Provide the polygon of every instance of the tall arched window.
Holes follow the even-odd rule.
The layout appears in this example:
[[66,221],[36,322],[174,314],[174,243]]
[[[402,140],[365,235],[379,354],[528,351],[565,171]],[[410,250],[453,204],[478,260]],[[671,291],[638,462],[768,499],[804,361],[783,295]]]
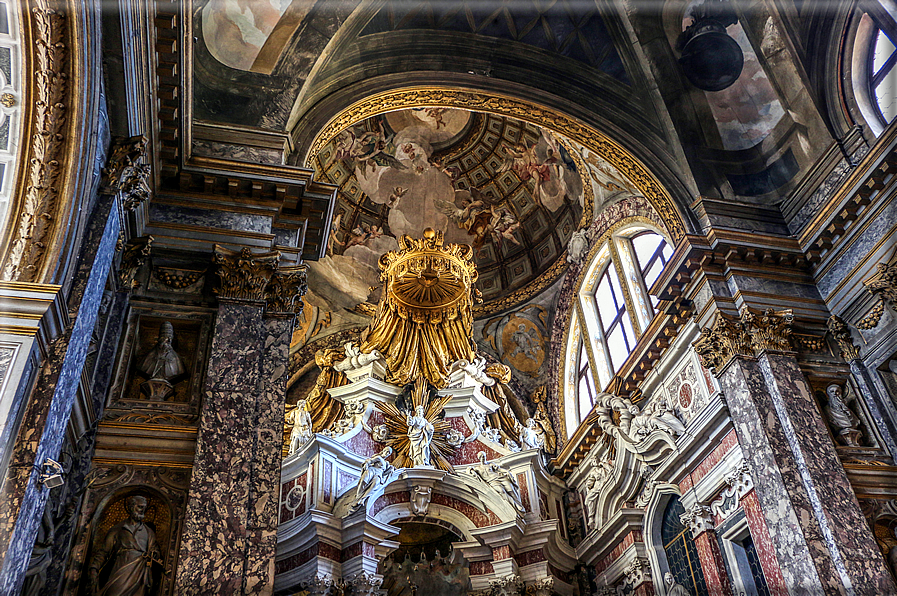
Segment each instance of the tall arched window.
[[681,521],[680,517],[686,513],[678,497],[673,497],[668,503],[661,520],[661,538],[669,569],[677,582],[687,589],[689,593],[698,596],[709,596],[699,559],[698,553],[689,529]]
[[622,366],[656,313],[657,300],[647,293],[672,255],[672,249],[660,233],[641,224],[623,227],[611,234],[596,250],[592,259],[586,266],[568,336],[565,370],[565,420],[568,436],[572,435],[594,404],[595,398]]
[[869,12],[863,14],[860,19],[854,44],[852,67],[853,86],[859,108],[868,125],[878,135],[897,115],[897,24],[892,15],[893,4],[888,7],[880,6],[870,6]]

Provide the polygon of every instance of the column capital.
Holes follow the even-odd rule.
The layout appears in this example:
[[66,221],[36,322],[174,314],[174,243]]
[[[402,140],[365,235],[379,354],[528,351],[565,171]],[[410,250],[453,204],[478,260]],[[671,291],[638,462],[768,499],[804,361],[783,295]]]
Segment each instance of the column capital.
[[549,576],[538,580],[530,585],[526,586],[525,592],[526,596],[552,596],[554,589],[554,585],[555,581],[554,578]]
[[100,188],[101,193],[115,195],[121,193],[122,208],[125,213],[132,211],[149,198],[151,194],[149,179],[151,172],[150,165],[136,163],[146,158],[147,137],[141,135],[129,137],[118,137],[114,139],[106,165],[103,170]]
[[283,314],[296,315],[301,314],[303,307],[302,297],[307,291],[307,265],[303,264],[295,266],[278,268],[271,277],[265,289],[266,314]]
[[843,359],[848,362],[859,358],[859,349],[853,342],[849,327],[846,322],[836,315],[832,315],[829,319],[827,324],[829,332],[838,345],[840,350],[840,354]]
[[712,325],[701,330],[700,336],[692,345],[705,367],[718,376],[730,361],[737,357],[753,358],[764,352],[793,352],[792,335],[793,314],[790,308],[777,311],[771,308],[762,311],[745,306],[741,311],[738,318],[719,311]]
[[221,286],[216,289],[219,299],[235,301],[252,302],[263,302],[266,298],[266,288],[278,266],[280,251],[273,251],[261,253],[254,253],[247,247],[242,248],[239,252],[231,250],[216,244],[214,248],[213,261],[218,266],[216,271],[221,280]]
[[705,531],[713,531],[715,527],[711,510],[707,505],[695,504],[692,508],[680,517],[681,522],[690,529],[694,538],[696,538]]
[[876,272],[871,278],[864,282],[864,286],[875,296],[879,296],[886,302],[890,304],[893,308],[897,309],[897,263],[878,263],[876,266]]

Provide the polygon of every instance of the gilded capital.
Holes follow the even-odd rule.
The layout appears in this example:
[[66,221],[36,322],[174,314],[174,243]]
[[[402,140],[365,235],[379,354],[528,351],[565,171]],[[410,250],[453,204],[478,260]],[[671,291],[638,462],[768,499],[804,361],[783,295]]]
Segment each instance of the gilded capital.
[[841,356],[844,360],[849,361],[859,358],[859,348],[853,343],[853,339],[848,326],[839,316],[832,315],[828,321],[828,329],[832,337],[838,344]]
[[101,182],[100,191],[106,194],[121,194],[122,200],[122,206],[125,212],[132,211],[148,198],[151,192],[149,183],[150,171],[150,165],[138,163],[146,157],[146,137],[139,135],[127,138],[119,137],[114,140],[110,152]]
[[141,266],[145,264],[147,258],[151,255],[153,242],[154,240],[152,236],[145,236],[130,240],[122,249],[122,254],[118,272],[119,286],[122,290],[130,292],[138,287],[139,283],[136,279],[137,272]]
[[696,352],[701,358],[703,366],[717,374],[733,358],[737,356],[753,356],[750,338],[741,321],[735,318],[719,312],[711,326],[702,329],[699,337],[692,345]]
[[278,268],[274,273],[265,289],[266,313],[277,313],[300,314],[303,307],[302,297],[307,292],[307,265],[303,264],[298,266]]
[[743,326],[749,333],[751,344],[755,355],[765,351],[771,351],[788,352],[793,351],[792,340],[792,334],[793,314],[790,308],[778,311],[771,308],[761,311],[745,306],[741,312],[741,319]]
[[897,310],[897,263],[888,264],[884,263],[879,263],[875,274],[868,280],[863,283],[873,295],[879,296],[893,308]]
[[266,301],[266,288],[278,266],[280,251],[274,251],[262,253],[253,253],[249,248],[245,247],[239,252],[228,249],[219,245],[214,246],[213,262],[217,265],[217,273],[221,281],[221,286],[215,290],[220,299],[226,299],[242,301]]

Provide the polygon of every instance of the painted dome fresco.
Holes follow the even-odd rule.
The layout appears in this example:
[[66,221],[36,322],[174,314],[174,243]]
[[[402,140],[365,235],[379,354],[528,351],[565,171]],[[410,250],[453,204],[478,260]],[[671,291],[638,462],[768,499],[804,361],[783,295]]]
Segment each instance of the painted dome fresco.
[[[377,286],[379,255],[397,248],[397,240],[402,234],[417,235],[427,226],[444,231],[447,242],[472,244],[479,273],[478,287],[486,304],[539,282],[543,288],[563,272],[565,248],[573,232],[590,221],[594,194],[581,150],[570,141],[546,129],[505,116],[447,108],[411,108],[374,116],[338,133],[308,159],[319,180],[332,183],[340,188],[326,258],[311,265],[309,286],[329,300],[351,310],[361,303],[374,300],[372,287]],[[610,168],[604,173],[624,184],[624,178]]]

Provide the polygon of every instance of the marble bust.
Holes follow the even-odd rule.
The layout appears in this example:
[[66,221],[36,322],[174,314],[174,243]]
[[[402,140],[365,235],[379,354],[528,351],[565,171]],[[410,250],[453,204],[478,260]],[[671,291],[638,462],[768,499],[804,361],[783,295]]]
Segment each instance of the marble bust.
[[152,400],[165,400],[173,394],[174,390],[172,382],[177,382],[186,372],[182,359],[173,348],[174,332],[172,324],[168,321],[164,321],[160,327],[157,341],[153,348],[145,356],[138,367],[139,371],[149,379],[141,384],[141,390]]

